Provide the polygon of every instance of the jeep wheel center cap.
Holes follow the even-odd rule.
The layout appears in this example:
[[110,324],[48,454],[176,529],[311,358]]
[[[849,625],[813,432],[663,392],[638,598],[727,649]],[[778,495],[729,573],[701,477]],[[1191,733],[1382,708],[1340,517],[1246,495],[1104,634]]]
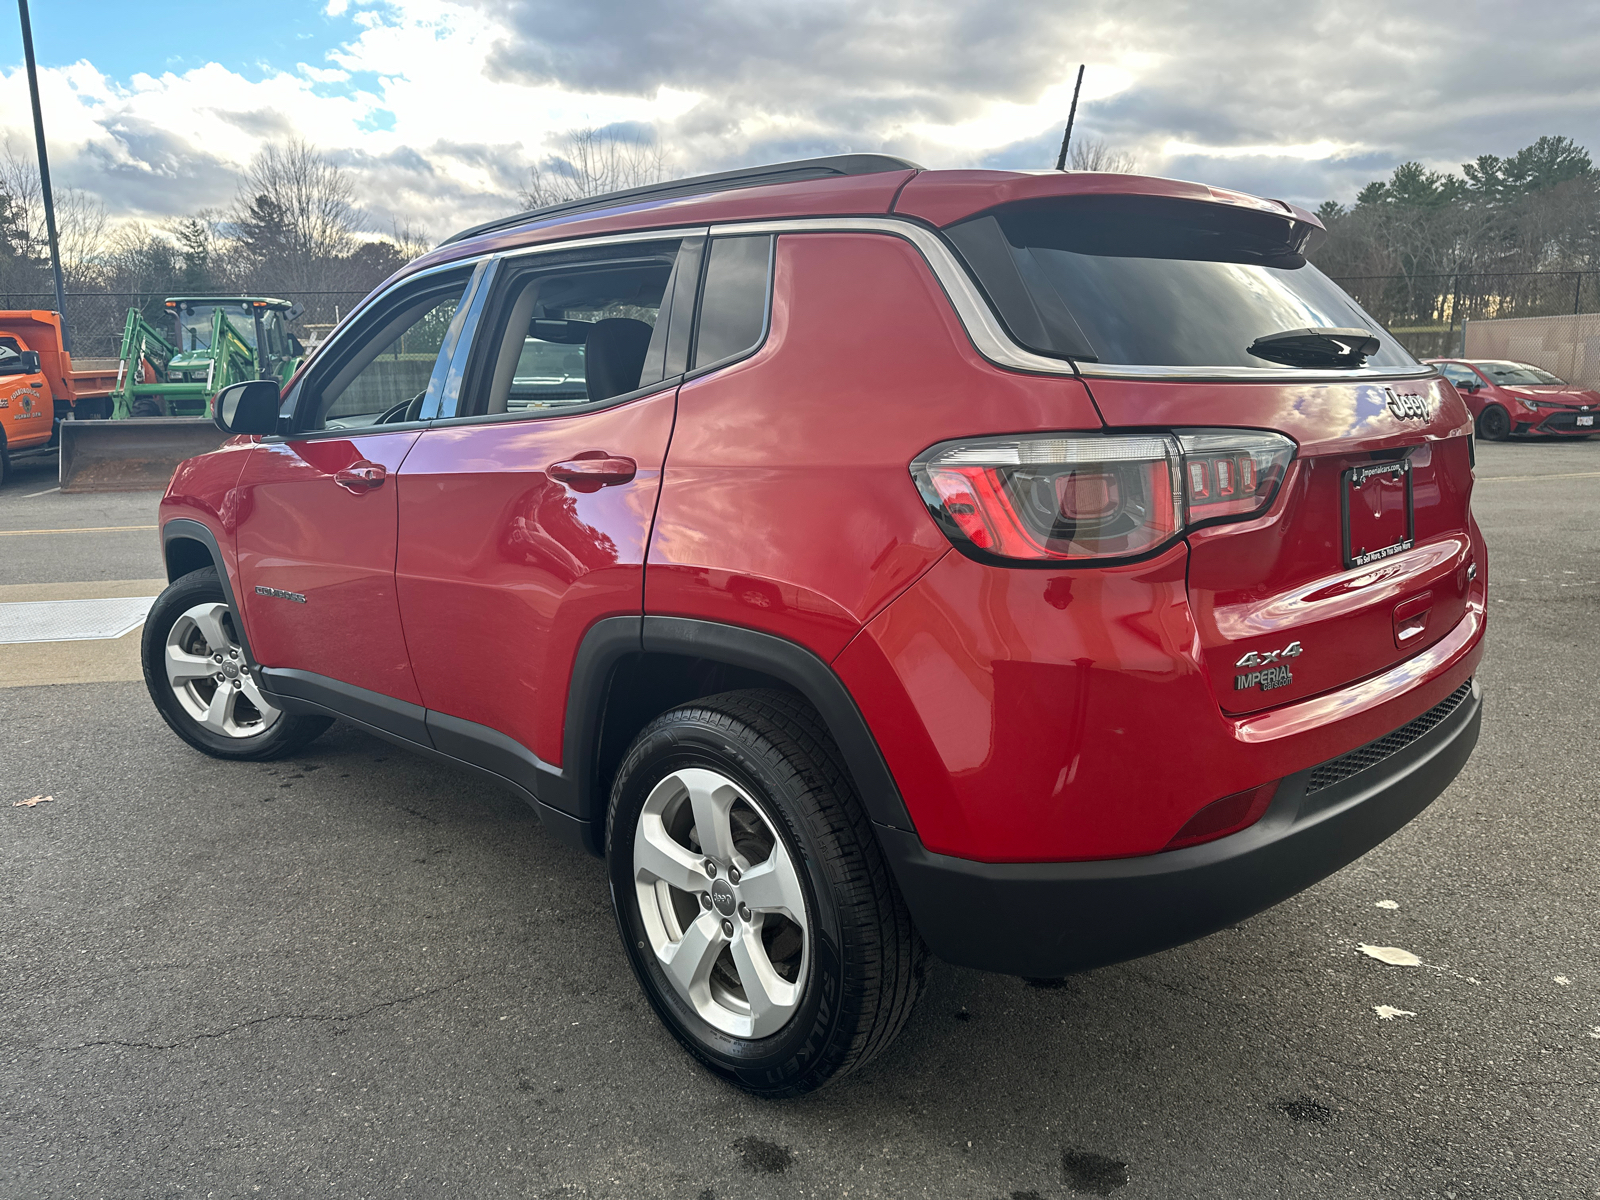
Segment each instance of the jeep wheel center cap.
[[718,912],[724,916],[729,916],[734,912],[736,905],[736,898],[732,887],[725,879],[718,879],[712,884],[711,893],[712,902]]

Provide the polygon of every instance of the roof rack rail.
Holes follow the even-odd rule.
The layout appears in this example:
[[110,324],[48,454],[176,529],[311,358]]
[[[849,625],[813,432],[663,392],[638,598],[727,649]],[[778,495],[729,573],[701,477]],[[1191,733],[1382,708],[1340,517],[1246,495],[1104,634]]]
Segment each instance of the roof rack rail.
[[721,192],[745,187],[797,182],[833,176],[848,176],[923,169],[920,165],[899,157],[877,154],[847,154],[757,166],[627,189],[539,208],[468,228],[444,240],[440,246],[543,219],[605,209],[636,201],[659,200]]

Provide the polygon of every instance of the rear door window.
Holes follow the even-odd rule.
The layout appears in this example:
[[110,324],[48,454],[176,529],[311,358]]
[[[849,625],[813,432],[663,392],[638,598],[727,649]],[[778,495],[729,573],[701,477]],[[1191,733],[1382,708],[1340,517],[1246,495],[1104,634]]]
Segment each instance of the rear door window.
[[1250,345],[1266,335],[1307,328],[1361,329],[1378,336],[1380,348],[1366,359],[1368,368],[1415,369],[1418,363],[1338,286],[1305,260],[1288,220],[1213,204],[1128,197],[1073,197],[1006,207],[950,231],[1019,342],[1043,352],[1102,363],[1157,367],[1224,367],[1284,369],[1282,363],[1251,354]]
[[691,368],[702,369],[740,357],[758,346],[764,338],[768,315],[768,301],[773,239],[768,235],[717,237],[710,242]]
[[[462,416],[538,415],[605,403],[662,382],[668,375],[666,302],[674,285],[680,242],[638,243],[609,250],[534,256],[518,266],[501,291],[495,320],[478,337],[488,349],[483,380]],[[681,352],[675,373],[682,373]]]

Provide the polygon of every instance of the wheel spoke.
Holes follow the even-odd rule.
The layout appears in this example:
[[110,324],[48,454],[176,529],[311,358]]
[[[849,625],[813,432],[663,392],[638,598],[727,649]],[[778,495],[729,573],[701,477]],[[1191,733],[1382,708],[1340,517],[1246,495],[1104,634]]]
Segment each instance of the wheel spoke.
[[661,880],[680,890],[697,894],[709,890],[710,881],[702,869],[700,857],[670,838],[659,816],[646,815],[641,822],[634,848],[635,879],[645,882]]
[[759,926],[747,926],[731,944],[731,953],[749,1006],[752,1025],[750,1036],[760,1037],[774,1031],[787,1020],[798,1000],[799,988],[781,978],[774,969],[762,943]]
[[165,649],[165,659],[166,671],[169,682],[175,689],[189,682],[210,677],[218,668],[210,658],[188,653],[170,644]]
[[778,842],[767,859],[744,873],[739,886],[740,897],[756,911],[781,913],[804,930],[806,926],[804,895],[794,866],[782,844]]
[[246,699],[261,713],[261,726],[270,725],[280,714],[280,710],[268,700],[260,690],[256,680],[248,673],[241,673],[241,690]]
[[730,817],[732,805],[742,797],[728,780],[713,772],[699,769],[680,771],[680,777],[689,791],[696,831],[704,853],[722,864],[733,863],[735,854]]
[[218,685],[208,705],[206,714],[201,724],[215,732],[224,736],[231,736],[230,726],[234,705],[235,689],[225,684]]
[[215,604],[202,609],[191,610],[189,614],[212,652],[220,652],[226,654],[233,645],[224,628],[221,620],[228,611],[226,604]]
[[679,942],[672,944],[662,956],[664,968],[686,997],[698,1007],[705,1001],[710,973],[727,940],[722,930],[720,920],[714,912],[706,912],[693,923]]

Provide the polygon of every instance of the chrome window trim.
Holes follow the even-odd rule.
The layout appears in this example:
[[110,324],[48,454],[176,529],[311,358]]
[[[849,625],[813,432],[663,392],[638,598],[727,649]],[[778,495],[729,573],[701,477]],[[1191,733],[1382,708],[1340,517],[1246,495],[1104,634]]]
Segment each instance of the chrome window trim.
[[1426,363],[1413,370],[1367,368],[1339,372],[1268,368],[1148,366],[1077,362],[1053,358],[1030,352],[1013,341],[968,272],[942,237],[929,227],[909,219],[885,216],[798,218],[721,223],[709,227],[710,237],[755,233],[800,233],[863,232],[889,234],[911,242],[920,252],[944,290],[978,353],[995,365],[1024,372],[1094,378],[1211,382],[1313,383],[1428,378],[1439,373]]
[[644,230],[542,243],[524,247],[515,247],[495,252],[499,256],[507,259],[522,258],[545,253],[561,252],[641,242],[661,241],[709,235],[709,225]]

